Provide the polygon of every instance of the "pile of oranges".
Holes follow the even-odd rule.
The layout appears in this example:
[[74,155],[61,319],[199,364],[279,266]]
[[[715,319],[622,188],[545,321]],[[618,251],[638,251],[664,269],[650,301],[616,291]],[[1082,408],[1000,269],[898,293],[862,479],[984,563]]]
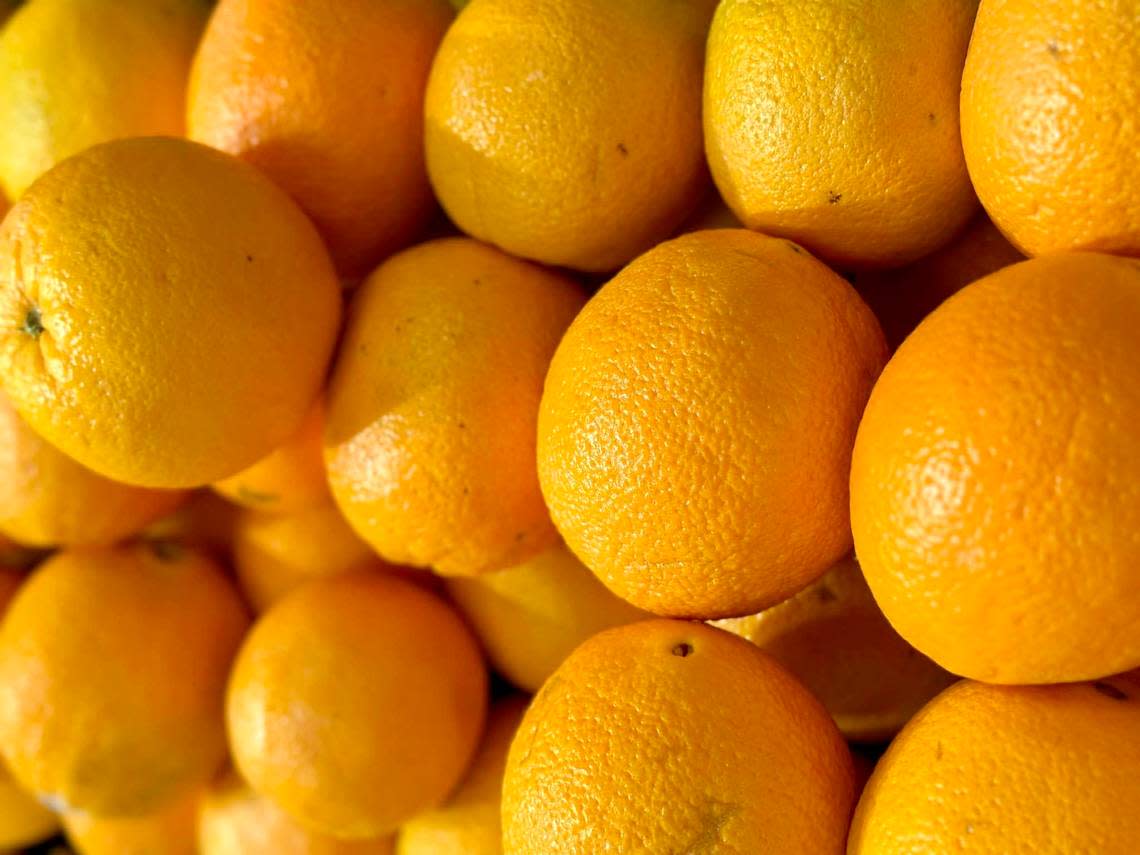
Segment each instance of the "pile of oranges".
[[0,851],[65,837],[79,855],[634,855],[1140,854],[1140,0],[28,0],[0,4],[0,182],[0,384]]

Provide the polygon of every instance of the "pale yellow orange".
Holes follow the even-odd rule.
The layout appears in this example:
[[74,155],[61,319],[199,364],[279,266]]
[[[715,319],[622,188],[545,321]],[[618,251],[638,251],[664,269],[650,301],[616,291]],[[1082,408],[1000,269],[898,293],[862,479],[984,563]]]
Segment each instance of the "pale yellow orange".
[[196,830],[200,792],[193,791],[154,813],[143,816],[119,818],[103,817],[82,813],[71,813],[63,815],[63,825],[69,843],[78,855],[197,855]]

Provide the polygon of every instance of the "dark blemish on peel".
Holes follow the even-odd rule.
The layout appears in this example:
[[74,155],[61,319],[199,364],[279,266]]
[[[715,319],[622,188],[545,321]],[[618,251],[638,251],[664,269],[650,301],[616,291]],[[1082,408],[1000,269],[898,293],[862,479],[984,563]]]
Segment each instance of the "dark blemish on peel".
[[823,603],[833,602],[838,599],[837,595],[827,586],[821,586],[817,591],[817,597],[820,602]]
[[672,655],[684,658],[690,655],[694,650],[691,644],[682,642],[674,646],[671,651]]
[[929,112],[927,115],[928,120],[931,124],[935,124],[937,120],[935,113]]
[[940,741],[936,743],[935,756],[935,760],[942,760],[944,755],[943,743]]
[[461,429],[465,429],[466,425],[464,421],[459,421],[458,424],[458,428]]
[[1092,688],[1099,693],[1114,700],[1121,701],[1127,701],[1130,697],[1118,688],[1108,683],[1102,681],[1092,682]]
[[514,539],[516,543],[521,542],[526,538],[526,533],[521,531],[517,532]]
[[1057,40],[1054,39],[1049,41],[1046,45],[1047,52],[1054,58],[1059,58],[1061,53],[1060,45]]
[[38,338],[44,330],[41,314],[37,307],[30,307],[27,311],[21,331],[29,335],[33,338]]
[[786,243],[791,250],[797,254],[802,254],[803,250],[795,243],[791,241],[787,241]]
[[248,254],[244,257],[246,257],[246,261],[251,263],[254,260],[252,255]]
[[627,148],[623,142],[619,142],[616,147],[619,152],[622,156],[628,156],[629,153]]
[[828,204],[836,204],[840,202],[842,198],[842,193],[834,191],[829,191],[827,199]]

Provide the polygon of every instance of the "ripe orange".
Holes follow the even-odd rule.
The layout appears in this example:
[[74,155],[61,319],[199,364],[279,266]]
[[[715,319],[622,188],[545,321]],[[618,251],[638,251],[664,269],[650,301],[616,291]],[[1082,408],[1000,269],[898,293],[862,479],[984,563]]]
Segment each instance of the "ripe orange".
[[433,188],[450,217],[467,233],[516,255],[596,273],[615,269],[674,232],[699,200],[708,179],[702,149],[700,102],[705,38],[714,3],[710,0],[474,0],[446,34],[433,65],[426,97],[426,159]]
[[624,269],[598,292],[567,331],[550,366],[539,416],[538,449],[539,478],[554,522],[572,550],[613,591],[641,608],[665,615],[708,618],[750,614],[781,600],[813,581],[850,549],[847,482],[855,429],[869,391],[886,357],[885,344],[872,313],[848,284],[795,244],[742,230],[695,232],[659,246]]
[[274,855],[393,855],[393,837],[357,841],[343,841],[306,829],[267,799],[254,793],[235,775],[230,774],[216,781],[204,798],[199,819],[198,850],[201,855],[258,855],[265,852]]
[[68,841],[79,855],[198,855],[196,840],[197,817],[200,792],[193,791],[152,814],[136,817],[117,818],[99,817],[90,814],[76,813],[65,814],[62,818]]
[[25,3],[0,34],[0,185],[12,200],[18,198],[32,182],[56,163],[93,145],[123,137],[183,134],[185,91],[192,55],[209,10],[200,0],[38,0]]
[[1012,853],[1130,853],[1140,851],[1140,712],[1140,679],[1123,677],[1096,683],[1041,687],[1008,687],[961,681],[934,700],[905,727],[879,762],[859,802],[848,845],[849,855],[965,851],[982,855],[1008,855]]
[[1136,152],[1140,147],[1140,14],[1134,0],[982,0],[962,80],[961,104],[962,132],[966,161],[977,193],[993,220],[1020,249],[1031,255],[1078,249],[1140,256],[1140,190],[1135,179]]
[[611,852],[756,852],[841,853],[854,798],[854,775],[850,753],[825,710],[796,680],[752,644],[703,624],[656,619],[601,632],[578,648],[550,678],[527,712],[510,749],[503,785],[503,849],[511,855],[536,855]]
[[998,683],[1049,683],[1094,678],[1140,666],[1140,627],[1134,607],[1140,552],[1140,314],[1140,262],[1087,252],[1044,257],[1007,267],[965,288],[930,315],[902,345],[877,383],[859,429],[851,472],[852,523],[858,557],[876,599],[893,626],[912,644],[953,673]]
[[919,708],[955,679],[909,645],[893,630],[877,606],[855,560],[846,558],[808,587],[787,600],[754,615],[713,621],[713,625],[750,640],[791,672],[823,703],[845,737],[852,740],[877,741],[889,739]]
[[331,501],[328,488],[321,448],[321,438],[323,427],[323,404],[318,400],[293,436],[269,454],[249,467],[212,485],[214,490],[232,501],[245,507],[267,512],[282,513],[299,512]]
[[210,778],[225,754],[222,712],[224,686],[231,660],[248,622],[237,594],[211,559],[168,542],[60,553],[41,566],[21,589],[0,627],[0,684],[8,688],[0,697],[0,744],[13,775],[24,786],[63,811],[85,811],[112,816],[150,814]]
[[184,492],[139,488],[117,483],[92,472],[48,444],[27,426],[4,395],[0,394],[0,532],[23,544],[37,546],[110,544],[136,532],[178,506],[187,497]]
[[534,464],[535,426],[544,377],[558,340],[585,299],[581,291],[567,279],[472,240],[452,238],[428,242],[391,257],[372,274],[356,296],[328,392],[325,455],[333,496],[355,531],[391,563],[433,567],[445,575],[470,575],[515,565],[552,545],[557,537],[542,500]]
[[533,693],[580,643],[603,629],[652,617],[611,593],[563,544],[559,544],[516,566],[470,579],[456,578],[446,580],[447,591],[475,631],[496,671],[524,690]]
[[310,829],[349,840],[390,834],[402,822],[442,801],[461,777],[478,743],[487,704],[487,676],[476,642],[458,616],[442,600],[412,584],[377,573],[358,572],[315,581],[282,600],[256,623],[235,664],[227,698],[227,721],[234,764],[250,785]]
[[377,261],[411,241],[425,223],[433,206],[423,156],[423,100],[431,59],[454,13],[446,0],[341,0],[331,5],[321,0],[220,0],[196,56],[189,93],[189,130],[191,137],[241,157],[260,168],[291,195],[318,225],[340,270],[348,274],[363,274]]
[[401,827],[396,850],[397,855],[502,855],[501,810],[502,781],[509,748],[527,706],[527,698],[513,696],[498,702],[491,710],[482,741],[465,778],[443,806],[416,816]]
[[29,190],[4,220],[0,235],[0,373],[13,404],[38,434],[99,474],[148,487],[185,487],[211,482],[250,465],[294,433],[317,394],[336,335],[340,308],[338,283],[316,231],[287,197],[249,165],[194,143],[166,138],[142,138],[99,145],[56,166]]
[[961,75],[978,0],[806,0],[726,0],[718,6],[709,37],[704,96],[705,141],[711,172],[728,206],[748,227],[795,240],[831,263],[859,267],[890,267],[908,263],[934,250],[959,230],[977,207],[962,154],[958,104]]

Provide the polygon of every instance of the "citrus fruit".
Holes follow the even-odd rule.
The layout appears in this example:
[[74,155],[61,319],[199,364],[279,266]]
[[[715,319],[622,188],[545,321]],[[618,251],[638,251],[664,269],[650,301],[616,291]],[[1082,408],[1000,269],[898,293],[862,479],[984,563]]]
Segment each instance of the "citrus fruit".
[[557,537],[542,500],[535,468],[535,427],[543,380],[558,340],[584,301],[583,293],[567,279],[472,240],[459,238],[431,241],[391,257],[369,277],[355,298],[328,392],[324,453],[333,494],[350,525],[386,559],[399,565],[430,566],[447,575],[470,575],[515,565],[553,544]]
[[877,607],[856,561],[845,558],[811,585],[785,601],[754,615],[713,621],[713,625],[753,642],[798,678],[826,707],[844,736],[851,740],[876,741],[889,739],[925,703],[955,679],[907,644],[892,628]]
[[442,802],[460,779],[476,747],[483,726],[487,699],[487,675],[476,642],[459,617],[442,600],[410,583],[371,572],[357,572],[315,581],[295,591],[263,616],[250,633],[234,667],[227,698],[227,720],[234,765],[249,784],[310,829],[345,839],[373,838],[393,832],[401,822]]
[[535,692],[573,649],[595,633],[611,627],[652,617],[611,593],[563,544],[559,544],[516,566],[474,578],[453,578],[446,581],[446,590],[478,636],[495,670],[522,689]]
[[82,813],[65,814],[62,819],[68,841],[79,855],[197,855],[196,837],[197,815],[200,792],[193,791],[164,807],[155,813],[136,817],[103,817]]
[[237,521],[240,511],[236,506],[206,489],[201,489],[191,493],[189,499],[174,512],[147,526],[141,533],[141,537],[150,541],[171,541],[191,546],[206,551],[225,565],[229,565]]
[[942,245],[969,219],[977,204],[965,166],[959,130],[959,87],[977,0],[902,0],[885,4],[874,0],[776,0],[760,3],[744,0],[726,0],[718,6],[709,37],[704,96],[705,141],[711,172],[725,201],[745,226],[792,239],[831,263],[860,267],[892,267],[912,261]]
[[518,255],[551,264],[597,272],[615,269],[671,234],[697,203],[708,180],[702,150],[700,105],[705,37],[714,2],[707,0],[475,0],[460,14],[440,45],[427,87],[425,144],[428,174],[444,209],[463,231]]
[[1140,680],[1117,677],[1097,683],[1049,686],[994,686],[963,680],[929,703],[899,734],[877,766],[859,802],[849,840],[848,853],[915,853],[965,851],[986,855],[1050,852],[1126,853],[1140,851],[1140,790],[1135,783],[1140,770]]
[[507,855],[613,852],[772,852],[841,853],[854,800],[854,774],[849,751],[825,710],[794,678],[754,646],[728,633],[697,623],[657,619],[606,630],[581,645],[549,679],[528,710],[510,748],[503,786],[503,842]]
[[390,836],[372,840],[350,841],[341,840],[306,829],[269,800],[254,793],[236,775],[230,774],[216,781],[204,798],[199,819],[198,852],[202,855],[254,855],[259,852],[275,855],[393,855],[393,840]]
[[61,160],[95,144],[126,137],[152,135],[182,135],[184,128],[185,89],[193,52],[208,13],[208,5],[198,0],[117,0],[112,4],[99,0],[36,0],[24,3],[0,35],[0,185],[12,200],[18,198],[36,178]]
[[502,781],[509,747],[528,704],[526,698],[514,696],[498,701],[491,710],[481,744],[464,779],[442,807],[420,814],[400,827],[396,855],[502,855],[502,835],[500,818]]
[[31,546],[80,545],[103,545],[112,543],[134,533],[173,510],[187,497],[179,491],[145,489],[121,484],[95,474],[48,444],[28,427],[4,396],[0,393],[0,531],[19,542]]
[[453,14],[447,0],[342,0],[332,5],[320,0],[221,0],[212,16],[195,59],[188,99],[188,124],[191,137],[241,157],[261,169],[290,194],[316,223],[340,269],[347,274],[365,273],[374,263],[412,240],[425,223],[433,206],[423,155],[423,99],[431,60]]
[[331,499],[328,488],[321,448],[321,438],[323,426],[323,407],[319,399],[293,436],[269,454],[249,467],[212,485],[214,490],[228,499],[244,507],[266,512],[287,513],[300,511],[326,503]]
[[1134,605],[1140,549],[1140,355],[1140,262],[1090,252],[1043,257],[1007,267],[966,287],[931,314],[901,346],[876,384],[859,429],[851,471],[852,524],[858,557],[874,596],[893,626],[907,641],[953,673],[997,683],[1052,683],[1094,678],[1140,666],[1140,629]]
[[663,615],[707,618],[746,615],[782,600],[814,580],[850,549],[847,482],[854,433],[869,391],[886,357],[885,342],[871,312],[847,283],[795,244],[743,230],[694,232],[654,248],[605,284],[568,329],[552,361],[541,404],[538,427],[538,474],[554,523],[572,551],[615,593],[644,609]]
[[225,679],[248,620],[239,597],[213,561],[176,544],[164,543],[61,552],[42,565],[21,589],[0,627],[0,685],[7,687],[0,699],[0,739],[7,763],[17,781],[62,812],[82,811],[113,816],[150,814],[210,778],[226,752],[222,716]]
[[104,143],[63,162],[39,179],[7,216],[0,231],[0,369],[11,402],[32,428],[59,449],[101,475],[147,487],[186,487],[211,482],[253,464],[296,431],[317,394],[336,335],[340,308],[339,286],[317,233],[288,197],[246,163],[195,143],[167,138],[143,138]]
[[998,227],[1024,252],[1031,255],[1078,249],[1140,256],[1140,190],[1134,176],[1135,154],[1140,145],[1140,128],[1135,117],[1140,108],[1140,15],[1133,0],[982,0],[962,79],[961,120],[966,162],[978,196]]

